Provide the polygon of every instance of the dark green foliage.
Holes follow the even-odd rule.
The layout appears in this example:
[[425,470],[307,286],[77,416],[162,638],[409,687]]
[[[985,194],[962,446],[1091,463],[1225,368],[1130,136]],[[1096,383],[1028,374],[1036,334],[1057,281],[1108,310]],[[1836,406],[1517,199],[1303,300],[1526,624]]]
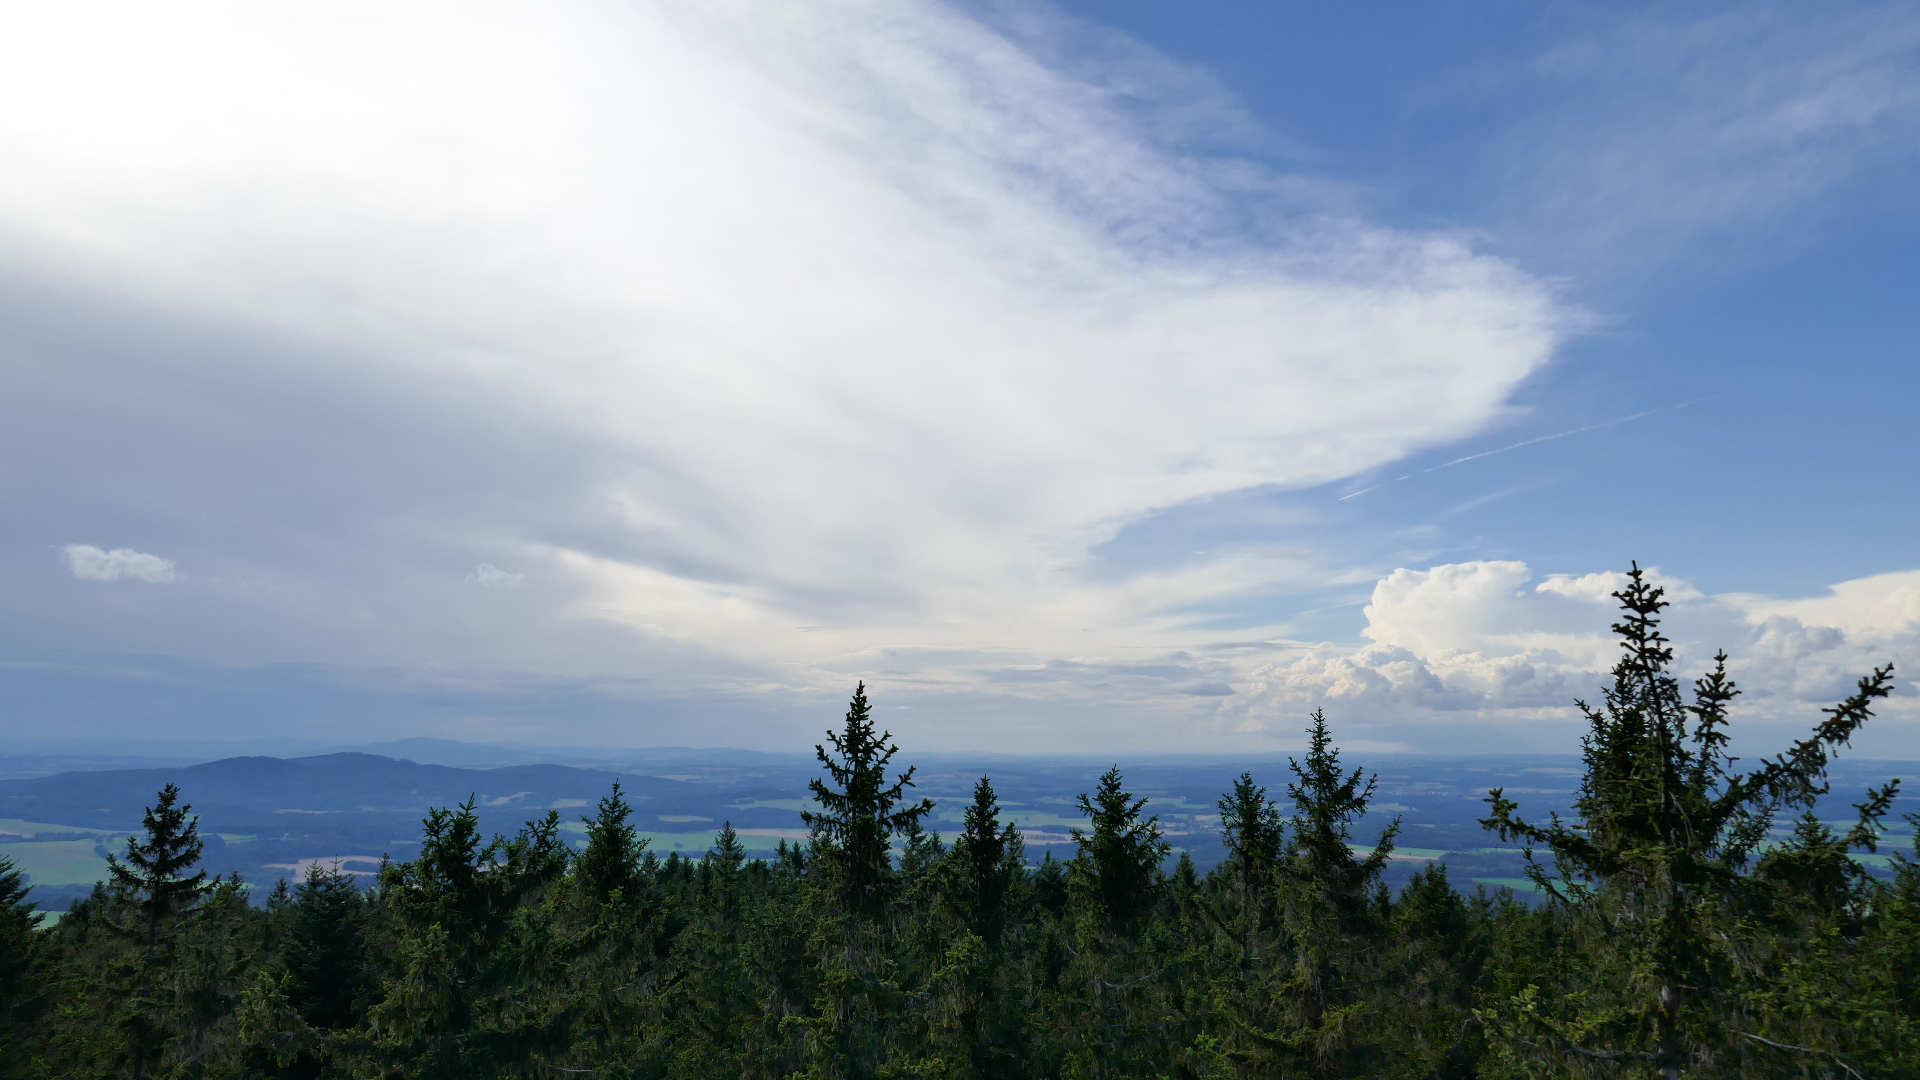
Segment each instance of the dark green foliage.
[[406,1075],[430,1078],[475,1078],[517,1072],[534,1054],[555,1044],[552,1018],[528,990],[540,983],[548,962],[547,911],[538,906],[544,891],[567,869],[567,851],[558,836],[558,813],[528,824],[514,839],[497,836],[483,843],[472,800],[455,810],[433,809],[426,820],[421,853],[417,860],[388,867],[381,881],[381,901],[395,939],[380,1000],[369,1012],[367,1025],[377,1059]]
[[1241,773],[1231,792],[1219,800],[1221,836],[1228,855],[1221,868],[1221,877],[1230,883],[1231,924],[1223,923],[1239,940],[1242,969],[1251,967],[1258,938],[1263,930],[1271,928],[1270,894],[1280,859],[1285,830],[1278,808],[1267,796],[1265,788],[1256,784],[1251,773]]
[[207,891],[205,871],[193,871],[205,849],[197,831],[197,819],[189,816],[191,806],[176,805],[180,792],[171,782],[159,791],[156,805],[147,809],[142,820],[147,838],[129,837],[125,862],[110,854],[108,864],[110,885],[136,918],[126,929],[144,936],[149,947],[156,946],[162,934]]
[[287,994],[290,1005],[306,1023],[322,1031],[351,1028],[361,1020],[372,996],[371,960],[366,951],[367,900],[351,874],[325,869],[314,863],[293,892],[279,955],[288,975]]
[[1161,882],[1161,865],[1172,846],[1161,835],[1157,816],[1140,817],[1148,799],[1133,797],[1125,790],[1121,772],[1116,765],[1100,777],[1095,792],[1078,796],[1077,807],[1091,819],[1091,830],[1070,830],[1079,853],[1069,868],[1070,879],[1088,904],[1097,909],[1109,931],[1124,936],[1138,930],[1141,920],[1154,909]]
[[[1573,821],[1528,822],[1500,789],[1490,793],[1487,828],[1551,852],[1552,868],[1533,862],[1529,871],[1536,884],[1567,908],[1583,947],[1569,977],[1585,983],[1549,999],[1533,984],[1487,1015],[1515,1038],[1537,1040],[1542,1058],[1639,1063],[1669,1077],[1761,1058],[1777,1050],[1767,1030],[1776,1008],[1768,972],[1792,955],[1768,944],[1762,927],[1808,912],[1807,929],[1868,902],[1864,879],[1844,858],[1849,846],[1871,846],[1898,784],[1867,794],[1856,825],[1843,840],[1805,817],[1791,840],[1750,866],[1779,810],[1805,808],[1826,791],[1827,761],[1872,716],[1871,703],[1892,693],[1890,665],[1860,680],[1855,694],[1830,710],[1811,736],[1751,771],[1737,772],[1727,748],[1728,706],[1738,692],[1726,673],[1726,654],[1694,686],[1690,704],[1671,670],[1673,652],[1658,626],[1664,596],[1635,565],[1619,599],[1626,616],[1615,627],[1623,653],[1599,708],[1579,703],[1590,728],[1583,744],[1586,767]],[[1825,1033],[1801,1052],[1806,1068],[1835,1053],[1837,1033]],[[1800,967],[1825,958],[1803,954],[1791,961]]]
[[1218,802],[1226,859],[1204,874],[1112,768],[1083,796],[1073,858],[1027,864],[1023,839],[981,777],[950,847],[923,823],[931,803],[905,801],[914,771],[887,772],[897,748],[873,727],[863,686],[822,758],[813,841],[750,860],[730,822],[702,857],[646,852],[618,785],[601,802],[575,855],[553,813],[511,836],[483,836],[472,804],[430,812],[418,857],[385,866],[373,890],[321,867],[250,906],[242,883],[202,876],[193,821],[168,788],[112,878],[51,928],[36,930],[23,880],[0,862],[0,1077],[395,1078],[571,1077],[1030,1080],[1265,1077],[1418,1080],[1687,1076],[1884,1079],[1920,1075],[1920,865],[1897,858],[1891,882],[1868,876],[1852,853],[1874,850],[1895,788],[1868,792],[1841,829],[1812,815],[1828,761],[1890,689],[1890,671],[1875,672],[1804,741],[1744,772],[1726,752],[1727,708],[1736,695],[1722,660],[1683,695],[1657,624],[1661,598],[1637,572],[1621,595],[1623,658],[1599,706],[1587,709],[1586,773],[1572,820],[1530,821],[1498,790],[1486,825],[1537,850],[1534,879],[1547,902],[1529,906],[1509,892],[1461,894],[1439,863],[1423,864],[1396,897],[1381,884],[1399,826],[1356,837],[1376,787],[1366,770],[1343,763],[1324,713],[1314,712],[1279,806],[1248,772]]
[[28,897],[29,887],[11,859],[0,855],[0,1078],[25,1075],[29,1059],[27,1048],[45,1002],[45,966],[49,953],[35,928],[37,905]]
[[575,875],[579,888],[596,901],[606,902],[618,896],[630,902],[639,901],[643,880],[640,862],[648,842],[630,822],[631,808],[624,798],[619,781],[614,780],[610,794],[601,800],[595,818],[586,819],[587,844],[575,863]]
[[830,780],[814,779],[809,788],[821,809],[801,815],[814,834],[820,860],[835,878],[840,898],[848,911],[872,915],[885,903],[891,866],[890,843],[894,835],[916,825],[934,806],[929,799],[901,807],[914,772],[911,766],[888,784],[886,769],[899,748],[890,743],[891,734],[883,731],[876,735],[863,683],[857,685],[842,731],[826,733],[835,753],[831,756],[825,746],[816,746],[816,753]]
[[1361,767],[1344,773],[1323,712],[1315,710],[1308,732],[1309,751],[1304,764],[1290,759],[1289,764],[1297,779],[1287,787],[1296,811],[1289,820],[1291,839],[1286,852],[1287,871],[1294,880],[1309,884],[1321,899],[1330,904],[1343,921],[1359,917],[1389,858],[1400,826],[1397,820],[1381,836],[1370,853],[1363,857],[1356,856],[1350,844],[1352,823],[1364,814],[1377,786],[1377,776],[1365,777]]
[[963,831],[953,844],[952,855],[958,870],[958,890],[967,927],[990,948],[997,948],[1004,930],[1013,889],[1025,866],[1025,847],[1018,829],[1011,822],[1002,827],[998,821],[999,809],[990,779],[983,775],[974,787],[973,802],[966,811]]

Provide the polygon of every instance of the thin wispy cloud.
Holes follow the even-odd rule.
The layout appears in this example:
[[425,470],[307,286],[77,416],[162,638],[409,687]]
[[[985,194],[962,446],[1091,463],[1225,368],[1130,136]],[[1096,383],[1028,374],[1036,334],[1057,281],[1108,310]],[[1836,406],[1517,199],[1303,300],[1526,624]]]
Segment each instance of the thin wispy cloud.
[[1595,5],[1583,29],[1542,49],[1529,60],[1479,84],[1481,92],[1524,96],[1530,116],[1507,131],[1494,178],[1512,243],[1545,265],[1579,266],[1582,275],[1645,275],[1653,265],[1719,259],[1779,240],[1810,204],[1850,187],[1876,188],[1879,181],[1909,171],[1920,154],[1920,15],[1904,4],[1768,2],[1732,4],[1648,4],[1629,10]]
[[1402,482],[1447,468],[1542,443],[1610,428],[1668,411],[1683,408],[1695,403],[1687,402],[1661,409],[1647,410],[1595,424],[1532,438],[1494,449],[1464,456],[1341,496],[1335,501],[1343,501],[1377,490],[1389,484]]

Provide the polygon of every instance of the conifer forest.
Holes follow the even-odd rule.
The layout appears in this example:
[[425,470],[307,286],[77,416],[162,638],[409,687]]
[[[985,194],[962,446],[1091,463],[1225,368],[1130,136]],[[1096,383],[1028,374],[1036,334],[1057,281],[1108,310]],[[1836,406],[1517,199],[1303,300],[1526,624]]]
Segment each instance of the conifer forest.
[[61,919],[41,921],[21,873],[0,860],[0,1074],[9,1077],[493,1078],[1233,1078],[1920,1077],[1920,866],[1897,858],[1891,878],[1870,876],[1851,854],[1874,851],[1898,784],[1857,792],[1857,821],[1837,827],[1813,815],[1831,762],[1895,687],[1891,666],[1867,673],[1798,740],[1765,757],[1733,757],[1727,733],[1737,694],[1723,654],[1687,687],[1661,630],[1662,594],[1637,571],[1619,598],[1619,664],[1585,712],[1584,771],[1573,815],[1541,814],[1500,789],[1486,794],[1488,838],[1525,846],[1535,894],[1458,889],[1435,861],[1396,892],[1381,880],[1397,834],[1355,835],[1375,790],[1368,771],[1337,748],[1333,720],[1313,714],[1308,749],[1278,776],[1245,775],[1218,799],[1227,859],[1203,873],[1172,845],[1117,767],[1081,796],[1071,857],[1031,860],[984,775],[959,833],[935,835],[898,747],[872,720],[863,688],[820,752],[807,840],[751,860],[730,828],[700,857],[647,851],[617,783],[588,817],[584,848],[564,842],[557,810],[508,836],[484,836],[471,803],[431,811],[417,859],[384,865],[373,888],[322,866],[268,889],[204,873],[191,792],[164,788],[105,880]]

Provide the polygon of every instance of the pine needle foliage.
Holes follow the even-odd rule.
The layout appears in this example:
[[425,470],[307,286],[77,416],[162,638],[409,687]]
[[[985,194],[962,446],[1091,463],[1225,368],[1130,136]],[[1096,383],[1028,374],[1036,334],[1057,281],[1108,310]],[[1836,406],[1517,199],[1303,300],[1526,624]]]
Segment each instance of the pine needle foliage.
[[[1720,652],[1687,699],[1672,668],[1675,653],[1660,629],[1660,613],[1669,603],[1635,563],[1625,588],[1613,594],[1625,615],[1613,627],[1623,650],[1599,707],[1577,702],[1589,726],[1582,746],[1586,769],[1572,821],[1528,822],[1501,789],[1490,792],[1486,828],[1530,846],[1528,875],[1542,891],[1578,913],[1599,947],[1589,954],[1608,991],[1578,995],[1589,1007],[1557,1010],[1540,1000],[1517,1001],[1513,1014],[1556,1054],[1613,1063],[1640,1063],[1669,1078],[1745,1055],[1741,1032],[1725,1024],[1738,996],[1740,968],[1755,963],[1750,951],[1726,947],[1751,934],[1747,919],[1775,905],[1762,884],[1768,878],[1794,886],[1819,884],[1826,905],[1858,878],[1842,866],[1849,846],[1871,847],[1899,783],[1869,792],[1844,843],[1807,821],[1783,852],[1763,858],[1759,880],[1751,872],[1753,858],[1781,809],[1811,807],[1829,788],[1825,773],[1832,757],[1873,714],[1871,705],[1892,693],[1892,665],[1877,668],[1804,739],[1752,770],[1739,771],[1728,749],[1729,705],[1739,692],[1727,673],[1727,654]],[[1532,856],[1542,847],[1552,855],[1551,870]]]

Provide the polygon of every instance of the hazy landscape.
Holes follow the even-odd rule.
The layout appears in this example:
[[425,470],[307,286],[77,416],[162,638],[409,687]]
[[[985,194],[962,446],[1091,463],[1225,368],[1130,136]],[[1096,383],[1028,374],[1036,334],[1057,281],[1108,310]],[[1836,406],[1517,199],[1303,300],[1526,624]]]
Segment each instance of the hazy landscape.
[[[821,772],[813,755],[698,749],[559,750],[416,739],[291,759],[251,756],[133,769],[112,758],[0,756],[0,849],[26,872],[44,909],[61,910],[106,876],[105,852],[122,848],[161,785],[175,782],[201,819],[207,871],[238,874],[255,887],[301,877],[308,862],[340,866],[370,885],[382,856],[401,861],[417,856],[421,818],[430,807],[454,807],[471,797],[488,832],[510,833],[552,808],[575,846],[585,844],[583,819],[619,779],[652,852],[702,856],[724,822],[731,822],[749,856],[770,857],[779,842],[804,843],[808,833],[798,814],[813,805],[806,784]],[[1020,828],[1032,861],[1073,858],[1070,829],[1088,826],[1073,804],[1110,765],[1120,764],[1131,790],[1146,797],[1174,846],[1205,871],[1223,858],[1217,802],[1244,770],[1279,798],[1293,778],[1285,753],[1235,758],[1153,755],[1120,760],[1033,756],[905,755],[916,767],[916,793],[936,800],[927,827],[950,837],[958,830],[975,780],[990,775],[1008,820]],[[1456,883],[1531,892],[1517,848],[1499,843],[1481,827],[1487,790],[1498,786],[1547,812],[1569,813],[1581,770],[1577,757],[1501,755],[1480,758],[1349,754],[1349,760],[1380,776],[1378,797],[1355,827],[1361,845],[1396,817],[1404,825],[1384,879],[1398,888],[1426,861],[1444,861]],[[1822,803],[1823,815],[1844,828],[1857,792],[1895,777],[1920,777],[1920,763],[1843,759],[1833,768],[1835,794]],[[1883,877],[1895,851],[1911,853],[1913,833],[1897,814],[1920,808],[1920,797],[1899,796],[1881,853],[1852,856]]]
[[1920,6],[1888,0],[1493,0],[1180,4],[1159,0],[65,0],[0,2],[0,1080],[1909,1080],[1920,1075],[1920,362]]

